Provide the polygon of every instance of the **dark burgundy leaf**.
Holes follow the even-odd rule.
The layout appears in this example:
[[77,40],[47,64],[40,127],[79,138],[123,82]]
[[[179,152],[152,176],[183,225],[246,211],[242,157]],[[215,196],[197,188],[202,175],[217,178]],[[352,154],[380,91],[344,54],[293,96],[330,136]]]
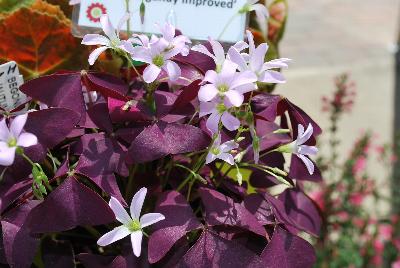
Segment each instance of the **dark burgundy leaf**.
[[118,123],[131,122],[149,121],[152,119],[150,115],[151,114],[149,110],[144,103],[133,100],[132,99],[131,104],[128,105],[126,101],[121,100],[112,98],[108,98],[108,108],[112,122]]
[[260,267],[265,267],[260,257],[243,246],[233,241],[227,240],[205,229],[204,231],[194,246],[186,253],[182,259],[175,267],[189,267],[193,268],[214,267],[246,267],[253,268]]
[[244,207],[256,217],[260,224],[265,225],[271,224],[275,224],[275,221],[273,212],[270,204],[264,199],[262,195],[258,194],[253,194],[246,196],[243,201],[243,203]]
[[276,221],[283,224],[286,228],[290,230],[291,232],[296,233],[298,232],[298,229],[296,225],[286,212],[284,204],[282,201],[274,197],[267,193],[264,193],[263,195],[265,199],[269,204],[270,205],[275,216]]
[[289,172],[289,177],[293,179],[302,180],[307,180],[309,181],[318,182],[322,181],[322,176],[320,171],[317,165],[313,162],[314,164],[314,171],[313,175],[310,175],[305,165],[299,157],[295,155],[292,155],[291,160],[291,162]]
[[263,226],[258,222],[257,218],[246,209],[242,204],[236,203],[229,197],[217,191],[210,189],[204,188],[200,188],[199,193],[205,208],[205,219],[207,224],[212,226],[219,225],[226,225],[244,228],[264,237],[266,236],[266,232]]
[[278,113],[278,104],[282,99],[282,97],[278,95],[264,94],[258,94],[252,98],[252,110],[258,115],[271,122],[274,122],[276,117]]
[[1,213],[13,202],[20,196],[24,193],[31,188],[32,181],[30,179],[15,183],[14,181],[7,182],[3,182],[0,189],[0,213]]
[[39,239],[30,235],[29,223],[28,219],[34,208],[38,205],[39,201],[29,201],[8,212],[1,221],[3,236],[3,241],[6,259],[8,264],[12,267],[30,267],[39,245]]
[[265,265],[264,267],[273,268],[279,267],[284,268],[311,268],[315,262],[316,258],[315,253],[313,248],[308,242],[297,236],[290,233],[278,226],[277,226],[270,242],[266,247],[261,256],[264,261]]
[[29,96],[51,107],[67,108],[78,113],[80,117],[80,121],[85,115],[86,111],[82,90],[81,79],[81,73],[65,73],[63,74],[56,74],[44,76],[28,81],[20,87],[20,90]]
[[128,101],[129,99],[126,95],[128,91],[128,85],[117,77],[111,75],[106,73],[102,73],[88,72],[87,74],[82,76],[84,82],[87,88],[91,91],[96,91],[102,94],[105,98],[110,97],[117,99],[123,100],[124,101]]
[[[216,67],[214,62],[213,59],[208,56],[198,52],[191,50],[189,54],[187,56],[183,56],[179,55],[175,57],[176,62],[185,63],[191,65],[198,69],[204,74],[209,70],[215,70]],[[206,42],[202,44],[210,51],[211,51],[211,46],[209,42]]]
[[128,255],[124,256],[118,255],[120,256],[104,256],[85,253],[77,255],[77,259],[82,262],[85,268],[145,268],[149,267],[148,263],[141,258],[135,257],[132,253]]
[[149,127],[148,127],[136,137],[128,151],[130,158],[128,162],[141,163],[151,161],[170,154],[178,154],[202,150],[208,146],[210,142],[209,137],[199,128],[189,125],[178,124],[176,123],[168,124],[163,122],[159,122]]
[[105,103],[97,103],[88,109],[87,113],[90,119],[96,126],[96,127],[109,133],[112,133],[113,129],[113,127],[109,113],[107,104]]
[[47,148],[51,148],[53,147],[65,139],[67,135],[71,132],[78,123],[79,119],[79,115],[73,111],[69,109],[61,108],[52,108],[43,110],[40,111],[30,112],[27,122],[24,129],[28,132],[30,132],[36,135],[40,144],[43,145],[45,152]]
[[65,181],[48,195],[44,201],[31,212],[30,217],[30,224],[33,233],[60,232],[72,229],[77,226],[106,224],[115,221],[115,215],[105,201],[95,192],[79,182],[73,177],[67,177]]
[[69,241],[55,241],[48,237],[43,240],[41,245],[42,247],[42,258],[45,268],[51,268],[55,267],[60,268],[75,268],[74,255],[73,251],[72,246]]
[[318,236],[320,231],[321,223],[321,219],[319,214],[313,202],[302,192],[298,189],[287,189],[278,197],[284,203],[286,211],[288,215],[299,228],[313,235]]
[[161,221],[154,225],[155,230],[149,238],[148,254],[149,262],[151,263],[155,263],[162,259],[172,247],[175,243],[189,232],[202,227],[201,224],[195,216],[190,206],[187,202],[184,196],[182,196],[179,192],[173,191],[165,192],[159,197],[155,210],[156,212],[161,213],[165,216],[165,220]]
[[200,89],[200,85],[201,80],[196,80],[186,87],[183,87],[180,94],[178,96],[173,105],[171,110],[173,111],[177,111],[184,108],[192,101],[197,97],[199,89]]

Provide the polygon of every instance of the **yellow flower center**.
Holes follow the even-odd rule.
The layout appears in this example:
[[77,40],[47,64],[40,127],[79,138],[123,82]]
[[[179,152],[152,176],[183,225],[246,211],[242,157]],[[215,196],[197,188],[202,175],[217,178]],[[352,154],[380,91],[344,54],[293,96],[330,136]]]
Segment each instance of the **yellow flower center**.
[[164,59],[162,55],[156,55],[153,59],[152,61],[154,65],[156,65],[158,67],[162,67],[164,64]]
[[15,138],[11,138],[8,142],[8,147],[16,147],[17,145],[17,140]]
[[139,221],[140,220],[135,220],[131,221],[130,223],[128,223],[127,227],[129,230],[129,231],[133,232],[141,230],[141,225]]

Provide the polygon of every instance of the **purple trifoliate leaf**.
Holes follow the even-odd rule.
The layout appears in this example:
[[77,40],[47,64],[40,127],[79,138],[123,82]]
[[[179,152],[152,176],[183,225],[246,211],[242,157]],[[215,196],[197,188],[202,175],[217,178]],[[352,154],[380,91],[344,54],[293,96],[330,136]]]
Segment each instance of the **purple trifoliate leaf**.
[[205,220],[207,224],[211,226],[220,225],[226,225],[238,227],[251,231],[261,236],[266,237],[266,232],[263,226],[258,222],[257,218],[242,205],[243,204],[236,203],[229,197],[217,191],[211,189],[205,188],[200,188],[199,193],[205,208]]
[[39,245],[40,240],[36,237],[30,234],[29,217],[33,210],[39,203],[39,201],[29,201],[8,212],[1,221],[3,236],[3,240],[5,255],[8,264],[12,267],[30,267]]
[[265,200],[261,194],[250,194],[244,198],[243,203],[244,207],[256,217],[260,224],[265,225],[275,224],[275,218],[270,204]]
[[178,154],[202,150],[208,146],[210,142],[210,138],[200,129],[194,126],[174,123],[168,124],[163,122],[160,122],[148,127],[138,135],[132,143],[129,149],[129,158],[128,163],[142,163],[151,161],[165,156],[171,154]]
[[69,230],[78,226],[91,225],[98,225],[107,224],[115,220],[115,215],[105,201],[95,192],[79,182],[75,177],[67,177],[64,182],[49,194],[44,201],[31,212],[29,219],[30,226],[33,233],[59,232]]
[[306,196],[303,192],[298,189],[287,189],[278,197],[284,203],[287,214],[299,228],[315,236],[319,235],[321,224],[321,218],[315,205],[310,198]]
[[293,179],[301,180],[305,180],[309,181],[318,182],[322,181],[322,176],[320,171],[316,164],[311,160],[309,161],[313,162],[314,166],[314,171],[313,175],[310,175],[309,171],[308,171],[306,166],[303,162],[298,156],[292,154],[291,161],[289,172],[289,177]]
[[194,268],[211,267],[253,267],[251,268],[260,267],[265,267],[262,260],[258,255],[236,242],[225,239],[214,233],[207,230],[204,230],[202,234],[194,246],[185,254],[181,260],[175,267],[190,267]]
[[49,237],[46,237],[41,244],[42,251],[41,252],[43,262],[45,267],[69,268],[75,268],[74,254],[72,246],[69,241],[57,241],[53,240]]
[[150,263],[155,263],[162,259],[177,241],[183,237],[189,232],[201,228],[202,226],[198,219],[195,216],[190,206],[187,202],[184,196],[182,196],[179,192],[174,191],[164,192],[159,198],[155,210],[158,213],[165,215],[165,220],[159,222],[154,225],[155,230],[149,238],[148,253],[148,258]]
[[264,261],[265,265],[264,267],[273,268],[279,267],[284,268],[312,268],[316,260],[315,252],[312,246],[308,242],[301,238],[297,236],[290,233],[278,226],[275,229],[275,230],[271,240],[264,250],[261,256]]

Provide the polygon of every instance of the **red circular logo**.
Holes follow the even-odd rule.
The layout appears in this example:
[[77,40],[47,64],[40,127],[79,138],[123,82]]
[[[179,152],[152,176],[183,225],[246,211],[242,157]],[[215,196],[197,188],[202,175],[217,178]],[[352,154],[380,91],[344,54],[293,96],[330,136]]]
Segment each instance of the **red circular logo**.
[[100,22],[100,19],[101,15],[106,14],[106,10],[107,11],[104,5],[100,3],[92,3],[87,9],[86,14],[87,12],[87,17],[90,21],[95,22]]

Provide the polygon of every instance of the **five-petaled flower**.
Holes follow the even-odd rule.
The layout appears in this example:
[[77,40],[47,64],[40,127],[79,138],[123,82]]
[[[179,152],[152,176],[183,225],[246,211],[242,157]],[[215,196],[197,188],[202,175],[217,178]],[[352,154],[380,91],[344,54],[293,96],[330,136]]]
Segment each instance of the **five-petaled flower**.
[[123,47],[119,36],[120,30],[124,24],[129,20],[130,14],[126,13],[121,19],[118,24],[117,29],[114,28],[107,14],[103,14],[100,18],[100,22],[102,26],[103,31],[106,36],[98,34],[89,34],[85,35],[82,41],[82,44],[87,45],[100,45],[100,47],[96,48],[90,55],[88,60],[90,65],[93,65],[101,53],[108,49],[120,49],[124,50],[124,45]]
[[244,98],[243,94],[251,91],[257,88],[256,87],[255,83],[257,79],[256,75],[250,71],[245,71],[240,73],[236,72],[238,65],[228,60],[224,61],[224,62],[220,72],[219,73],[215,71],[211,70],[207,71],[204,78],[203,83],[210,82],[200,87],[198,95],[199,100],[203,102],[207,102],[212,100],[218,96],[222,98],[226,97],[230,102],[234,106],[238,107],[242,105]]
[[[178,79],[181,74],[181,70],[177,63],[176,63],[171,59],[179,54],[187,55],[189,51],[187,44],[191,41],[183,35],[175,36],[175,28],[171,25],[167,23],[164,27],[160,27],[160,31],[162,32],[163,36],[159,38],[153,35],[150,40],[147,36],[141,35],[134,35],[134,37],[123,43],[124,49],[129,52],[134,60],[143,62],[149,65],[143,70],[143,79],[146,83],[150,83],[154,82],[163,70],[168,74],[169,80],[174,81]],[[133,47],[132,43],[140,46]]]
[[313,128],[310,123],[305,131],[303,125],[299,124],[298,127],[298,134],[296,140],[288,144],[282,146],[277,149],[278,151],[288,153],[292,153],[299,157],[305,165],[311,176],[314,172],[314,165],[312,161],[308,157],[308,156],[317,154],[318,150],[316,146],[312,146],[304,145],[310,138],[313,133]]
[[0,166],[9,166],[13,164],[15,158],[15,154],[18,147],[29,147],[37,144],[38,142],[37,138],[34,134],[22,131],[26,123],[29,114],[24,114],[15,117],[12,121],[9,128],[8,128],[5,117],[0,122]]
[[287,68],[288,64],[291,60],[286,58],[275,59],[264,63],[265,56],[267,52],[268,48],[268,43],[263,43],[256,47],[254,42],[254,38],[251,32],[247,30],[247,37],[249,44],[249,53],[240,53],[240,50],[238,50],[233,47],[230,48],[228,52],[228,58],[232,61],[238,65],[239,71],[244,71],[248,70],[254,73],[257,77],[257,81],[267,83],[285,83],[286,81],[282,74],[279,72],[272,69]]
[[232,150],[238,148],[239,145],[233,140],[228,141],[222,144],[221,143],[221,136],[219,133],[218,135],[210,149],[206,158],[206,164],[208,164],[212,162],[217,159],[220,159],[226,162],[231,165],[234,165],[234,159],[231,153]]
[[200,102],[200,108],[199,117],[202,117],[206,115],[211,114],[206,121],[206,125],[209,130],[214,134],[218,132],[219,127],[219,123],[221,120],[222,125],[226,128],[231,131],[238,129],[240,125],[240,121],[229,112],[229,110],[232,106],[228,99],[222,100],[221,98],[217,98],[209,102]]
[[113,211],[117,219],[122,225],[115,228],[111,231],[103,235],[97,242],[98,245],[105,246],[124,238],[129,235],[131,236],[132,249],[135,256],[139,257],[141,253],[141,246],[143,234],[143,228],[165,219],[164,215],[157,213],[151,213],[145,214],[140,217],[141,210],[147,193],[147,189],[143,187],[133,197],[130,208],[130,215],[116,198],[112,197],[109,202],[109,205]]

